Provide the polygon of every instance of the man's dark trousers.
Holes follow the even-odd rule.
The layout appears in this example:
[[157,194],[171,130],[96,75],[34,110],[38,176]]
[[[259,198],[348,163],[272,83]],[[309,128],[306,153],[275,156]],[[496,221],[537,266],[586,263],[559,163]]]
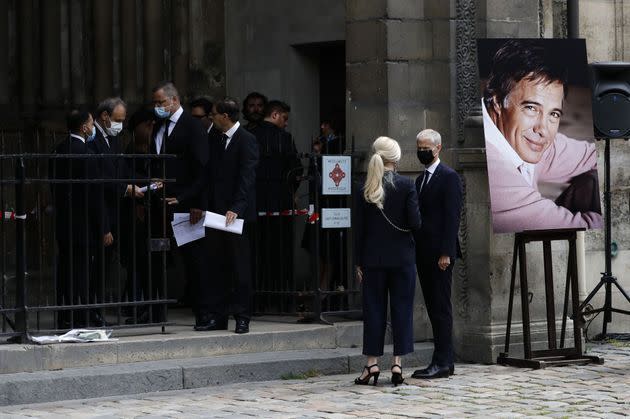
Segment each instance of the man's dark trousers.
[[417,255],[417,268],[420,283],[432,328],[434,340],[434,349],[432,363],[441,366],[451,366],[454,362],[454,356],[452,334],[452,310],[451,297],[452,277],[453,263],[445,270],[441,270],[438,265],[439,256],[435,255]]

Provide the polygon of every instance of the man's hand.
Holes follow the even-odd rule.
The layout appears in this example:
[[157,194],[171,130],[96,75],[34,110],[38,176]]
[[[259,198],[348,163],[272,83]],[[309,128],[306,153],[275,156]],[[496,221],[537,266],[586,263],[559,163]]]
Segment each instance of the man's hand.
[[204,218],[204,213],[205,212],[200,209],[192,208],[190,210],[190,224],[195,224]]
[[444,255],[439,257],[438,264],[439,268],[444,271],[445,270],[450,266],[450,257]]
[[164,199],[167,204],[170,205],[175,205],[179,204],[177,198],[173,197],[169,198],[166,198]]
[[226,218],[226,227],[231,225],[234,222],[238,215],[237,213],[231,211],[227,211],[225,216]]
[[361,283],[363,279],[363,275],[362,268],[360,266],[356,266],[356,276],[358,280],[359,283]]
[[143,198],[144,194],[141,190],[141,188],[136,185],[127,185],[127,188],[125,194],[126,197],[131,196],[137,198]]
[[113,244],[113,236],[111,232],[107,232],[103,237],[103,244],[106,248],[107,247]]

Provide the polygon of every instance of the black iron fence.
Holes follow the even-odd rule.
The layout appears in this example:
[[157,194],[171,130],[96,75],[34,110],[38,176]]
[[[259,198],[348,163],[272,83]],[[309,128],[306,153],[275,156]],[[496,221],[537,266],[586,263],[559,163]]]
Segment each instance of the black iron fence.
[[[166,253],[168,249],[166,210],[162,202],[163,190],[136,195],[134,185],[141,187],[150,184],[152,179],[161,178],[166,184],[172,180],[164,179],[164,161],[174,156],[138,154],[78,154],[64,144],[70,141],[66,135],[36,133],[25,142],[21,133],[0,133],[0,207],[2,211],[0,234],[2,257],[0,261],[0,336],[26,341],[28,334],[61,331],[79,327],[111,327],[120,328],[167,324],[167,304],[175,301],[167,299],[166,266]],[[131,168],[122,172],[128,177],[104,176],[103,163],[107,160]],[[116,209],[108,215],[105,196],[110,189],[125,190],[126,199],[115,200]],[[111,222],[113,243],[105,246],[103,227],[107,216],[116,218]],[[138,171],[138,167],[146,168],[146,172]]]
[[[323,228],[321,216],[323,208],[352,208],[352,200],[350,195],[334,196],[322,194],[322,176],[328,176],[327,172],[322,174],[321,162],[322,156],[315,154],[300,154],[302,165],[297,170],[289,171],[285,180],[289,184],[294,183],[297,174],[297,186],[292,192],[291,207],[269,212],[259,212],[255,245],[256,268],[255,297],[255,311],[262,314],[296,315],[303,320],[320,320],[326,322],[328,318],[337,316],[348,317],[357,317],[361,315],[360,287],[353,277],[350,228]],[[302,169],[307,173],[303,176]]]

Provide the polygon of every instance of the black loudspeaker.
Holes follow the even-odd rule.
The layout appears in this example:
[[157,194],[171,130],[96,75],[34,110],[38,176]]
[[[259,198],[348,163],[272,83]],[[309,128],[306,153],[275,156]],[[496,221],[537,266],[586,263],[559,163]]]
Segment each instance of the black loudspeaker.
[[591,64],[592,88],[592,108],[595,137],[599,139],[606,138],[628,138],[630,134],[630,62],[597,62]]

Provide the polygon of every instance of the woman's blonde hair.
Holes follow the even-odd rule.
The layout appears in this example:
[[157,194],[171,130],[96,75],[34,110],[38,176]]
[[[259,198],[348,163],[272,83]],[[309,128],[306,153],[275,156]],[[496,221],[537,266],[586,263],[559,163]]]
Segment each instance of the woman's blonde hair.
[[378,208],[382,209],[385,198],[385,191],[383,187],[383,176],[385,172],[384,164],[389,163],[398,163],[401,157],[401,150],[398,142],[389,137],[381,136],[374,141],[372,148],[374,153],[370,159],[368,166],[367,175],[364,187],[364,198],[367,202],[375,204]]

